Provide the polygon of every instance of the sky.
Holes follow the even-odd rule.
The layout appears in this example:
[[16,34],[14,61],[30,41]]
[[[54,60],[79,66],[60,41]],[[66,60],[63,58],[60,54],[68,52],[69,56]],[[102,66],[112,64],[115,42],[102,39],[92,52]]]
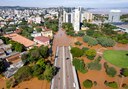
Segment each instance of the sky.
[[59,6],[72,7],[76,7],[80,6],[90,8],[100,8],[109,7],[107,8],[112,7],[128,7],[128,0],[0,0],[0,6],[20,6],[35,7],[55,7]]

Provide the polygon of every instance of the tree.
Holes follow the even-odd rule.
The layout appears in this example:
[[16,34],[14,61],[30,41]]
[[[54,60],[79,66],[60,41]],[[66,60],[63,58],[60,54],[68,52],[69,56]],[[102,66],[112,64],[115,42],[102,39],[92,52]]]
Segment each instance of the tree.
[[30,58],[29,56],[29,62],[33,62],[38,60],[40,58],[40,54],[38,49],[33,49],[35,50],[31,50],[29,54]]
[[51,81],[56,71],[56,68],[53,66],[47,65],[43,75],[46,80]]
[[37,76],[37,77],[44,72],[44,68],[43,70],[42,67],[40,65],[36,64],[32,67],[33,75],[33,76]]
[[46,67],[45,60],[44,59],[40,59],[35,63],[38,65],[43,69],[47,68]]
[[80,49],[76,47],[72,47],[71,50],[71,54],[72,52],[73,57],[81,57],[83,54],[83,50]]
[[36,28],[37,33],[38,32],[41,32],[42,30],[42,28]]
[[0,75],[4,70],[5,72],[5,65],[2,59],[0,59]]
[[90,80],[88,79],[83,82],[83,86],[86,88],[91,88],[93,86],[93,82]]
[[92,60],[93,60],[96,55],[96,50],[92,49],[90,49],[85,52],[85,53],[87,57],[88,58]]
[[14,75],[15,80],[19,83],[23,81],[24,81],[28,80],[32,78],[32,72],[31,67],[27,66],[24,66],[20,68]]
[[15,51],[22,52],[26,50],[25,46],[23,44],[17,43],[15,45]]
[[48,53],[48,49],[49,51],[48,46],[43,46],[43,45],[39,47],[39,50],[40,54],[43,58],[47,58],[49,56]]
[[74,30],[73,29],[72,23],[63,23],[62,26],[62,28],[66,30],[66,32]]
[[77,59],[75,57],[75,60],[74,58],[72,62],[75,67],[75,69],[83,73],[86,73],[88,71],[85,64],[83,60]]

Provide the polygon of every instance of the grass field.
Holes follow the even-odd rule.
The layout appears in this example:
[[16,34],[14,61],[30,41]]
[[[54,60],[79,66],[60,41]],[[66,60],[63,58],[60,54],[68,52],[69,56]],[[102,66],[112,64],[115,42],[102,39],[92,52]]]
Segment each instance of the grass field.
[[121,68],[128,68],[128,51],[120,50],[106,50],[103,55],[104,59],[111,63],[112,64]]

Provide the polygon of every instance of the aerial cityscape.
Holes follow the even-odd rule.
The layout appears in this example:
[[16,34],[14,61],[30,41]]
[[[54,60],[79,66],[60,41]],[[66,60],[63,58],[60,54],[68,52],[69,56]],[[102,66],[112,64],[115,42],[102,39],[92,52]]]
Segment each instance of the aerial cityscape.
[[1,0],[0,3],[0,89],[128,89],[128,0],[64,0],[7,0]]

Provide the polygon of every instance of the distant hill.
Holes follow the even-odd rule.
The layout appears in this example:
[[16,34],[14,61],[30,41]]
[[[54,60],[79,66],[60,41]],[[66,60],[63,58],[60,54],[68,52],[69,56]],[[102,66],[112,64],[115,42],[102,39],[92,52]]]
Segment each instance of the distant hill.
[[0,9],[33,9],[37,7],[28,7],[16,6],[0,6]]

